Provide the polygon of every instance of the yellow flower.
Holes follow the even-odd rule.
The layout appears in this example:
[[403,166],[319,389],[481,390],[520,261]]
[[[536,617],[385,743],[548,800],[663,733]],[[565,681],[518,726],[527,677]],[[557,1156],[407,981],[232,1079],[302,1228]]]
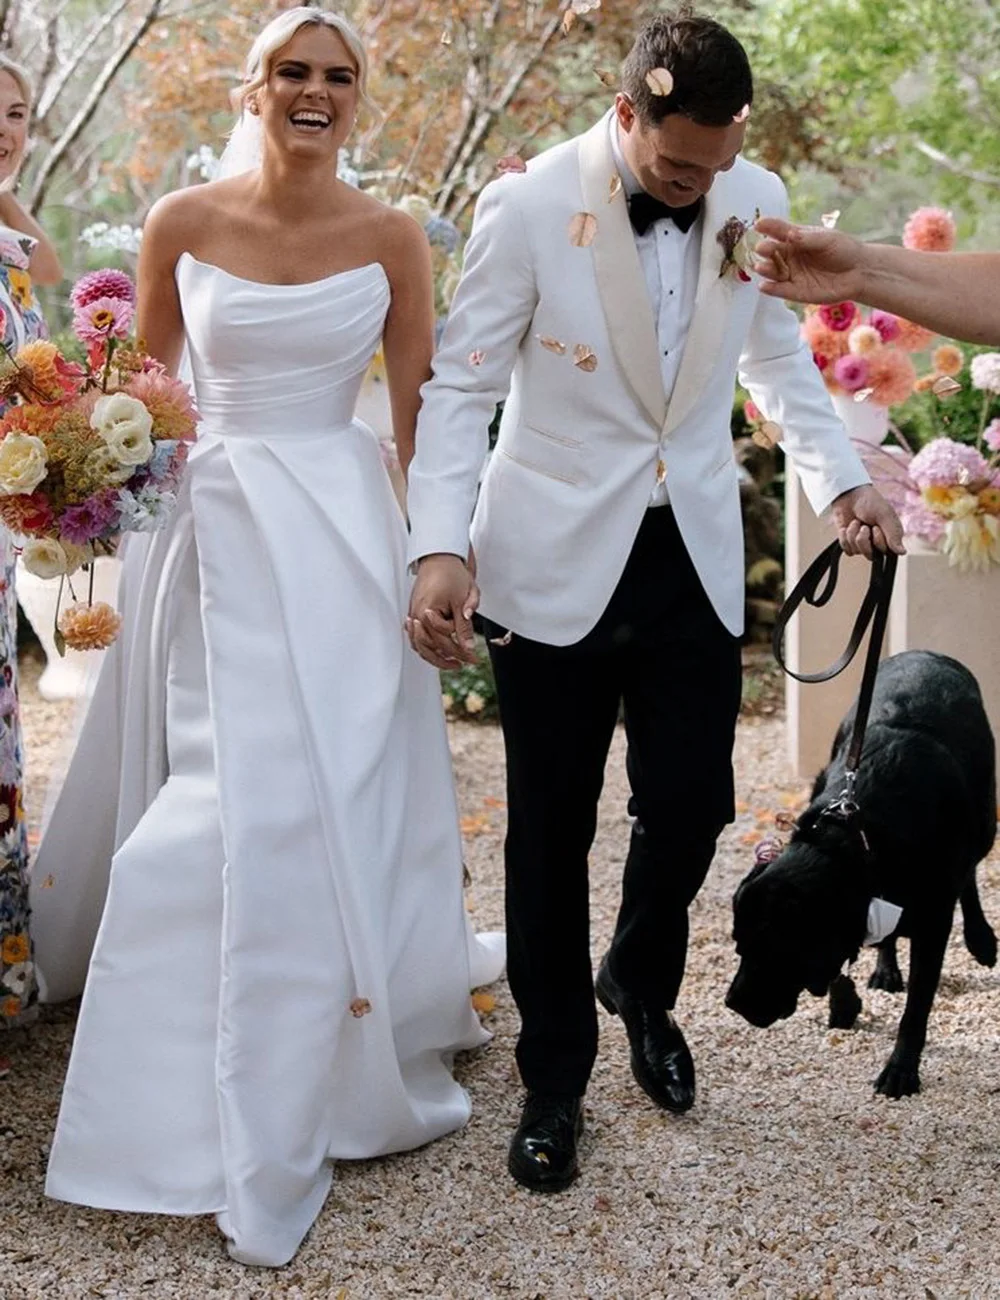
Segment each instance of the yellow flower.
[[8,494],[31,494],[48,474],[46,445],[42,439],[34,435],[14,432],[7,435],[0,444],[0,490]]
[[922,495],[925,502],[930,508],[941,514],[950,514],[955,513],[963,496],[968,494],[965,488],[960,486],[931,485],[922,489]]
[[471,690],[466,696],[464,703],[466,711],[473,714],[482,711],[485,707],[486,701],[481,695]]
[[443,708],[446,713],[452,709],[454,702],[453,696],[448,693],[442,693],[441,699]]
[[1000,487],[988,487],[980,491],[978,497],[978,501],[981,509],[990,514],[1000,515]]
[[25,310],[35,307],[31,277],[27,271],[15,268],[8,268],[8,277],[13,301],[20,309]]
[[4,999],[0,1005],[0,1013],[4,1018],[13,1019],[17,1017],[21,1012],[22,1006],[21,999],[17,997],[11,996]]
[[948,523],[942,549],[949,559],[949,564],[963,572],[988,570],[992,562],[1000,565],[1000,520],[990,514],[964,512],[960,517],[951,519]]
[[11,965],[26,961],[30,958],[30,942],[26,931],[17,934],[9,935],[4,938],[2,946],[2,958],[4,963]]
[[81,651],[107,648],[117,639],[123,619],[111,606],[104,602],[98,602],[91,606],[80,601],[68,607],[60,616],[57,625],[69,648]]
[[932,355],[932,363],[938,375],[954,376],[960,373],[964,366],[964,356],[959,348],[951,344],[946,344],[937,348]]

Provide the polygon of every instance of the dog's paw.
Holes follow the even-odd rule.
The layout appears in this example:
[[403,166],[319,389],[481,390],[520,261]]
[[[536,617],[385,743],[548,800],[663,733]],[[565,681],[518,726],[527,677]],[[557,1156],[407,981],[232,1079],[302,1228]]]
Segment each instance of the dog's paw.
[[893,1099],[897,1099],[919,1093],[921,1088],[918,1063],[904,1059],[897,1059],[894,1053],[889,1059],[875,1083],[875,1093]]
[[968,927],[964,929],[964,941],[969,952],[979,965],[992,968],[996,965],[998,950],[997,937],[988,924],[981,927]]
[[905,982],[898,967],[890,966],[879,960],[868,982],[868,988],[893,993],[903,992],[905,988]]
[[839,975],[832,981],[829,991],[829,1004],[828,1025],[829,1029],[850,1029],[854,1026],[863,1004],[856,991],[853,981],[850,977]]

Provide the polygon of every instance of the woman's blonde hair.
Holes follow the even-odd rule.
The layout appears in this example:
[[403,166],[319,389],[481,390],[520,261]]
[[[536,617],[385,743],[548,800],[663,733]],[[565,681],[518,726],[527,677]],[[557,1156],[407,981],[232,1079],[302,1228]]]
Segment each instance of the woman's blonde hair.
[[0,53],[0,72],[6,71],[16,83],[30,111],[33,100],[33,87],[28,73],[23,67],[4,54]]
[[247,57],[244,82],[233,94],[234,105],[240,112],[245,107],[248,97],[265,85],[276,53],[289,42],[300,29],[307,26],[325,26],[336,32],[341,38],[357,64],[359,98],[361,105],[371,111],[376,111],[367,93],[369,66],[367,51],[359,33],[349,21],[340,15],[310,6],[302,6],[285,11],[274,19],[260,32]]

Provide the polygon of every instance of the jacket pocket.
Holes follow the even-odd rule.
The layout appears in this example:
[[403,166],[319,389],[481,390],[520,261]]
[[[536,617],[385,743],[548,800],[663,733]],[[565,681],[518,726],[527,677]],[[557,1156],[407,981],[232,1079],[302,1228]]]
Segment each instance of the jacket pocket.
[[543,438],[562,446],[569,448],[580,448],[583,444],[582,440],[555,431],[526,420],[522,422],[522,427],[526,428]]
[[498,447],[496,451],[506,459],[528,470],[542,475],[551,479],[575,486],[579,484],[579,479],[550,467],[541,464],[520,454],[514,454],[506,448]]

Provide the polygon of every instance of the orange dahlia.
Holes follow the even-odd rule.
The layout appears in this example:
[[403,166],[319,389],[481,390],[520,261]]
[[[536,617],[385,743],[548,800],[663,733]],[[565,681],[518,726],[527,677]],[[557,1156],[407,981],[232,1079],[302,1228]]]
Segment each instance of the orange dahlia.
[[896,348],[884,348],[867,358],[869,367],[868,385],[872,388],[871,400],[881,406],[891,406],[905,401],[913,392],[917,382],[917,375],[911,359],[906,353]]
[[38,403],[32,402],[9,407],[0,420],[0,440],[11,432],[27,433],[38,436],[51,431],[62,414],[58,407],[42,405]]
[[66,609],[59,617],[58,626],[69,648],[81,651],[107,648],[117,639],[123,619],[111,606],[104,602],[98,602],[92,605],[81,602],[77,602]]
[[55,345],[46,340],[37,340],[22,347],[16,355],[15,359],[23,377],[21,382],[29,397],[44,403],[58,402],[76,393],[84,372],[79,367],[67,362],[61,355]]
[[919,325],[898,317],[899,333],[895,341],[899,346],[909,352],[917,353],[927,350],[935,337],[933,332]]
[[932,356],[932,363],[937,374],[953,377],[961,372],[964,366],[964,357],[962,351],[956,346],[952,344],[944,344],[936,349]]

